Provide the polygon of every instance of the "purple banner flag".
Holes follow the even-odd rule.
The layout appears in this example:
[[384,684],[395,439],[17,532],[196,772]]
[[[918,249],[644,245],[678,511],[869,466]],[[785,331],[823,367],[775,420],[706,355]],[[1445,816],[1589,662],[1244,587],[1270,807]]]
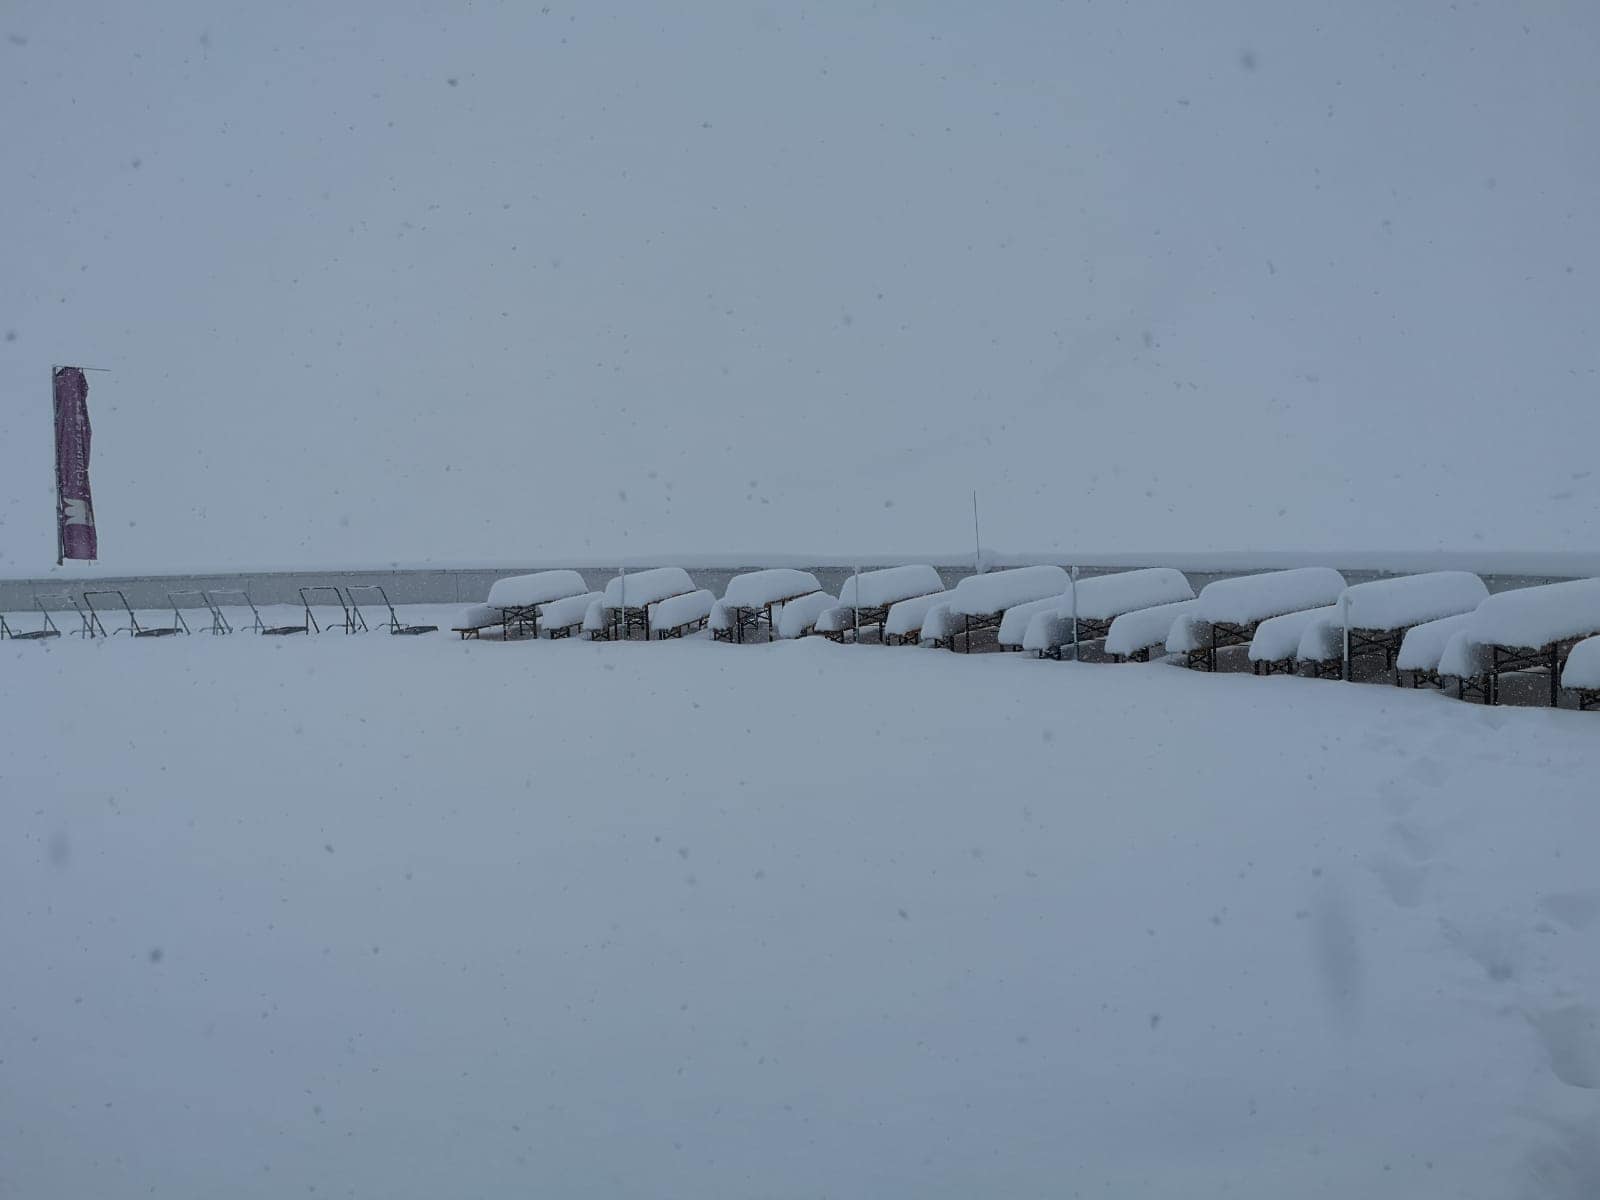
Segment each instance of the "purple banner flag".
[[84,371],[76,367],[56,367],[53,374],[56,466],[58,493],[58,564],[66,558],[92,560],[97,559],[97,541],[88,470],[91,432],[86,403],[88,387]]

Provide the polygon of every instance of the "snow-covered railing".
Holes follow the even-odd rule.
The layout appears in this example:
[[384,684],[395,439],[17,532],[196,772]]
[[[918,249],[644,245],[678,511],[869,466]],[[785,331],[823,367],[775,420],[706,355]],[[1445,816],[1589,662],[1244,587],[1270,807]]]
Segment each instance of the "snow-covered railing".
[[1577,641],[1600,633],[1600,579],[1585,579],[1519,589],[1493,594],[1477,607],[1469,627],[1473,640],[1489,648],[1492,699],[1498,696],[1500,675],[1507,672],[1543,668],[1549,671],[1549,704],[1556,707],[1561,660]]
[[883,625],[883,636],[886,642],[906,644],[917,644],[926,616],[934,607],[948,604],[950,592],[936,592],[921,596],[902,600],[890,606]]
[[730,580],[717,607],[713,635],[716,640],[743,642],[746,629],[753,631],[764,621],[772,633],[776,607],[802,596],[820,592],[820,585],[812,573],[792,568],[772,568],[741,574]]
[[1216,651],[1225,647],[1251,643],[1259,623],[1273,617],[1334,604],[1345,589],[1345,580],[1336,570],[1324,567],[1307,567],[1215,581],[1203,588],[1198,598],[1198,611],[1210,624],[1210,643],[1204,656],[1189,655],[1189,664],[1215,670]]
[[716,599],[712,591],[702,589],[675,595],[659,601],[649,606],[649,628],[653,629],[657,640],[682,637],[686,633],[702,628],[706,623]]
[[1197,610],[1198,600],[1184,600],[1125,613],[1112,620],[1103,647],[1105,653],[1117,659],[1146,661],[1152,649],[1164,646],[1177,618]]
[[838,605],[837,597],[818,591],[798,597],[783,604],[774,617],[777,627],[777,636],[781,639],[790,639],[802,637],[811,631],[822,614]]

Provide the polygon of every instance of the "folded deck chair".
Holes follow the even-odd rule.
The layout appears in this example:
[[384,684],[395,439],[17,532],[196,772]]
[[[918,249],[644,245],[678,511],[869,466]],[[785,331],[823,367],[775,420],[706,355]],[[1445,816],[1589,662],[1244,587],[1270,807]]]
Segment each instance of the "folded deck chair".
[[[370,584],[368,585],[347,585],[346,590],[353,611],[359,616],[360,610],[354,595],[355,591],[376,592],[389,614],[388,628],[391,635],[417,635],[437,631],[437,624],[405,624],[400,621],[393,605],[387,596],[386,591],[381,585]],[[366,629],[365,619],[361,619],[361,628]]]
[[16,640],[38,640],[59,637],[61,631],[55,625],[48,610],[43,605],[41,596],[34,596],[34,608],[40,613],[42,620],[40,628],[33,630],[15,630],[7,623],[4,615],[0,613],[0,637],[9,637]]
[[91,636],[109,636],[103,624],[102,613],[95,607],[95,597],[115,597],[125,611],[129,623],[127,627],[112,632],[126,632],[136,638],[159,637],[190,632],[175,608],[175,620],[173,626],[141,626],[123,591],[119,589],[103,589],[83,592],[83,599],[89,610]]
[[[266,625],[263,621],[260,612],[247,592],[242,589],[214,589],[203,593],[219,615],[226,604],[224,597],[239,597],[252,613],[252,631],[262,635],[285,635],[310,632],[308,624],[292,625]],[[231,631],[231,626],[223,616],[223,624]]]
[[343,591],[336,585],[315,585],[298,589],[307,624],[311,631],[319,633],[331,630],[333,626],[329,625],[326,630],[318,624],[312,610],[311,594],[331,593],[343,614],[343,628],[347,634],[366,629],[364,620],[360,619],[359,611],[353,613]]

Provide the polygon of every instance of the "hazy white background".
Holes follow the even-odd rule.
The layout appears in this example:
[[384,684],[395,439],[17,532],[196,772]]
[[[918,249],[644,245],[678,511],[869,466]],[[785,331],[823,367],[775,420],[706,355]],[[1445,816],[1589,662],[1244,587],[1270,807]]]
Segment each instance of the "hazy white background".
[[1579,548],[1600,533],[1597,281],[1600,274],[1600,7],[1585,3],[835,4],[59,4],[40,0],[0,11],[0,571],[33,571],[53,559],[48,367],[58,361],[113,368],[90,378],[102,560],[110,565],[321,563],[679,553],[957,551],[970,541],[969,489],[982,492],[987,540],[1012,549]]

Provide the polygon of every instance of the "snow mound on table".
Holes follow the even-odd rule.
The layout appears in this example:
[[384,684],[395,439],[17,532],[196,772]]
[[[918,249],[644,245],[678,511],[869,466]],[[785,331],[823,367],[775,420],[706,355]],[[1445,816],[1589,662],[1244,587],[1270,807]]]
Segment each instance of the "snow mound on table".
[[1437,671],[1443,654],[1451,638],[1468,627],[1474,615],[1468,612],[1427,622],[1414,626],[1404,635],[1396,660],[1396,669],[1414,671]]
[[648,612],[651,629],[656,632],[673,629],[708,617],[717,599],[710,590],[702,589],[675,595],[651,605]]
[[553,570],[499,579],[491,585],[487,601],[490,606],[503,608],[531,606],[584,593],[588,590],[582,576],[574,570]]
[[1490,647],[1476,640],[1470,627],[1452,635],[1441,656],[1437,673],[1464,679],[1473,679],[1488,673],[1492,667]]
[[820,585],[814,575],[806,571],[790,568],[773,568],[746,573],[733,577],[728,583],[722,599],[726,605],[748,608],[761,608],[768,604],[819,591]]
[[658,567],[611,578],[604,591],[604,605],[611,610],[625,604],[630,608],[642,608],[674,595],[697,590],[687,571],[679,567]]
[[777,636],[782,639],[798,638],[811,631],[821,614],[838,605],[838,598],[819,591],[806,595],[785,603],[777,617]]
[[1149,648],[1164,645],[1178,616],[1196,611],[1198,601],[1190,599],[1125,613],[1113,619],[1103,646],[1105,653],[1127,657]]
[[[932,566],[918,564],[892,567],[866,572],[846,579],[839,592],[839,603],[847,607],[876,608],[894,604],[903,600],[943,592],[944,586],[938,573]],[[857,577],[861,594],[857,595]]]
[[1011,569],[963,578],[952,591],[949,603],[952,612],[961,616],[987,616],[1005,611],[1016,605],[1063,594],[1070,582],[1067,572],[1059,566],[1039,565]]
[[590,607],[603,599],[603,592],[588,592],[545,603],[539,610],[540,619],[546,629],[563,629],[582,623]]
[[1307,624],[1300,638],[1294,656],[1299,662],[1322,663],[1343,661],[1344,628],[1339,610],[1336,605],[1331,613],[1327,610],[1313,610],[1314,619]]
[[851,606],[835,605],[822,612],[818,617],[815,624],[815,631],[819,633],[840,633],[854,628],[855,609]]
[[883,630],[886,636],[906,636],[921,629],[928,613],[936,606],[948,604],[950,592],[936,592],[899,601],[892,605],[886,616]]
[[1188,580],[1181,571],[1171,568],[1147,568],[1091,577],[1077,581],[1077,613],[1080,620],[1110,620],[1129,612],[1194,599],[1194,593]]
[[1199,595],[1199,611],[1209,622],[1245,625],[1287,613],[1326,606],[1335,602],[1347,585],[1337,570],[1325,567],[1306,567],[1219,580],[1207,585]]
[[725,631],[733,629],[735,625],[735,613],[737,606],[730,604],[723,600],[718,600],[713,606],[709,616],[708,627],[714,631]]
[[501,609],[485,604],[472,604],[463,609],[452,624],[452,629],[480,629],[501,623],[502,619]]
[[1600,633],[1600,579],[1585,579],[1512,590],[1489,596],[1476,609],[1471,627],[1474,637],[1485,645],[1536,649],[1563,639]]
[[1193,652],[1210,646],[1211,624],[1199,610],[1197,600],[1195,609],[1178,614],[1171,626],[1165,645],[1166,652],[1176,654]]
[[610,623],[606,607],[603,598],[590,604],[585,611],[582,626],[583,632],[594,633],[604,631]]
[[997,636],[998,645],[1007,646],[1025,646],[1025,634],[1035,616],[1058,610],[1069,612],[1069,601],[1065,595],[1053,595],[1045,598],[1015,605],[1007,609],[1001,621]]
[[921,625],[921,639],[925,641],[950,640],[962,624],[950,608],[949,601],[931,605],[923,618]]
[[1561,682],[1564,687],[1586,690],[1600,689],[1600,637],[1591,637],[1577,643],[1570,652],[1561,677]]
[[1263,620],[1257,628],[1249,647],[1248,657],[1253,662],[1279,662],[1294,658],[1303,635],[1316,620],[1337,619],[1338,611],[1336,605],[1321,608],[1295,611]]
[[1343,596],[1349,628],[1371,630],[1396,630],[1455,615],[1472,612],[1489,594],[1478,575],[1463,571],[1438,571],[1353,585],[1345,589]]

